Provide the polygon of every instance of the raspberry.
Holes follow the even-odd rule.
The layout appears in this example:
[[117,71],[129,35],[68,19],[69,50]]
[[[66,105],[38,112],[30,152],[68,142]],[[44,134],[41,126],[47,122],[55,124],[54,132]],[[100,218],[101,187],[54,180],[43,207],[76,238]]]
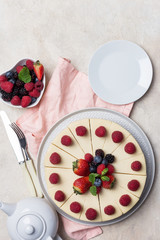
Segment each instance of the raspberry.
[[59,175],[56,173],[52,173],[49,178],[50,183],[55,184],[59,182]]
[[84,157],[85,160],[90,163],[91,162],[93,161],[93,157],[90,153],[86,153]]
[[97,194],[99,194],[102,188],[101,186],[95,188],[97,188]]
[[32,70],[33,68],[33,61],[32,61],[28,59],[26,62],[26,65],[29,70]]
[[17,66],[16,69],[17,73],[19,73],[23,68],[23,66]]
[[133,163],[132,161],[131,168],[133,171],[137,171],[141,170],[142,167],[141,162],[137,161],[134,161]]
[[40,96],[40,92],[36,89],[33,89],[33,90],[29,92],[29,95],[32,97],[38,98]]
[[34,83],[32,82],[28,82],[30,83],[26,83],[24,86],[27,91],[31,91],[34,87]]
[[107,167],[103,164],[100,164],[97,168],[97,172],[98,174],[102,174],[102,171]]
[[8,93],[11,93],[14,85],[12,85],[14,84],[8,81],[4,81],[6,82],[1,82],[1,89]]
[[87,210],[85,214],[88,220],[92,220],[96,219],[97,215],[97,211],[95,209],[91,208],[87,209]]
[[132,181],[128,182],[128,189],[132,191],[137,191],[137,189],[138,189],[140,185],[139,181],[135,180],[130,180]]
[[126,144],[124,149],[126,153],[127,152],[128,154],[132,154],[135,153],[136,149],[135,145],[131,142],[130,142]]
[[114,131],[112,134],[112,138],[113,142],[118,143],[122,141],[123,140],[123,136],[122,132],[118,131]]
[[65,195],[61,190],[57,190],[59,191],[56,191],[55,196],[54,195],[55,200],[59,201],[60,202],[64,201],[65,197]]
[[107,174],[109,174],[109,175],[113,173],[114,171],[114,166],[110,164],[107,165],[108,170]]
[[87,131],[86,127],[82,126],[78,126],[76,129],[76,133],[78,136],[82,136],[86,135]]
[[0,77],[0,84],[3,82],[7,81],[7,80],[6,76],[2,75]]
[[105,207],[104,210],[105,214],[110,215],[114,214],[115,212],[115,208],[111,205],[109,205]]
[[72,202],[70,205],[70,210],[75,213],[79,213],[81,210],[81,206],[79,202]]
[[70,146],[72,143],[72,138],[71,140],[70,136],[64,135],[61,139],[61,143],[66,146]]
[[106,130],[104,126],[99,126],[101,127],[98,127],[95,131],[96,136],[100,137],[104,137],[106,133]]
[[104,151],[101,149],[97,149],[95,152],[96,157],[97,156],[102,156],[100,157],[104,158]]
[[11,104],[16,105],[20,105],[21,101],[22,100],[18,97],[20,96],[14,96],[11,101]]
[[41,91],[43,88],[44,87],[43,82],[39,81],[35,83],[35,89],[38,89],[36,90]]
[[23,96],[21,102],[21,106],[24,108],[28,106],[31,102],[31,97],[27,96]]
[[130,204],[131,200],[130,196],[127,194],[123,195],[122,195],[119,200],[119,203],[123,206],[128,206]]
[[61,162],[61,158],[59,154],[55,152],[51,154],[50,158],[50,162],[53,164],[59,164]]

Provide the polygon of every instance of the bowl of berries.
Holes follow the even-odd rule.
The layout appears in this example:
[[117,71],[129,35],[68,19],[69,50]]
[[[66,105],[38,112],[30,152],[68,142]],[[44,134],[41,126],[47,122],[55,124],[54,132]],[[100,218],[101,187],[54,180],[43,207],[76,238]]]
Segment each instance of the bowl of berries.
[[36,61],[29,59],[23,59],[18,62],[12,69],[0,75],[0,98],[5,104],[18,108],[28,108],[33,107],[37,105],[41,99],[44,92],[46,79],[45,81],[44,66],[39,62],[41,61]]

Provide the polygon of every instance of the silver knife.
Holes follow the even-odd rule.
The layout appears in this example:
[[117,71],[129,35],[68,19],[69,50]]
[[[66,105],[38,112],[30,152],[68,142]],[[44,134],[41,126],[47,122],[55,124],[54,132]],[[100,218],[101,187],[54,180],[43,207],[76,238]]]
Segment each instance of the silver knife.
[[26,179],[27,185],[32,196],[36,196],[36,190],[33,183],[31,176],[26,167],[25,159],[19,142],[18,138],[16,134],[10,126],[11,123],[5,111],[0,111],[0,115],[2,119],[6,132],[13,149],[18,160],[18,162],[22,169],[25,177]]

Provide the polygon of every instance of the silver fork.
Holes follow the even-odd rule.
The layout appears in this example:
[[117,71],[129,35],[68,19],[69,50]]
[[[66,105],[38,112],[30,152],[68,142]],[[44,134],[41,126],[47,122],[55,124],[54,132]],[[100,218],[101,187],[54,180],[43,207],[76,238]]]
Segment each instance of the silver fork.
[[34,183],[38,198],[39,197],[43,197],[43,196],[39,182],[37,176],[35,168],[32,160],[29,156],[28,152],[27,151],[27,144],[25,136],[21,129],[17,126],[17,124],[13,122],[10,126],[14,130],[18,137],[21,147],[24,151],[25,159],[27,168],[32,178],[33,183]]

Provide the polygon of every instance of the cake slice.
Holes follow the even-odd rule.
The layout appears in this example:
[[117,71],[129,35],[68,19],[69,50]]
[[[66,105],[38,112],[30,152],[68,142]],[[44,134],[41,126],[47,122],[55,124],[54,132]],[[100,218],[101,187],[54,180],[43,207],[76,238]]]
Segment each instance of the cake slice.
[[[92,140],[93,154],[94,155],[96,150],[98,149],[102,149],[107,136],[109,135],[109,132],[108,131],[110,127],[111,123],[111,121],[102,119],[90,119],[91,136]],[[96,130],[97,132],[100,127],[104,127],[106,131],[106,133],[101,136],[102,137],[96,135]],[[102,132],[101,130],[100,133]]]
[[[90,130],[90,126],[89,119],[84,119],[80,120],[73,122],[68,126],[75,138],[80,145],[84,152],[87,153],[93,154],[92,151],[91,137]],[[83,156],[80,157],[83,158]]]
[[81,159],[84,155],[84,153],[77,141],[74,137],[70,130],[67,128],[66,128],[58,134],[52,142],[52,144],[56,146],[65,151],[73,156],[78,159]]

